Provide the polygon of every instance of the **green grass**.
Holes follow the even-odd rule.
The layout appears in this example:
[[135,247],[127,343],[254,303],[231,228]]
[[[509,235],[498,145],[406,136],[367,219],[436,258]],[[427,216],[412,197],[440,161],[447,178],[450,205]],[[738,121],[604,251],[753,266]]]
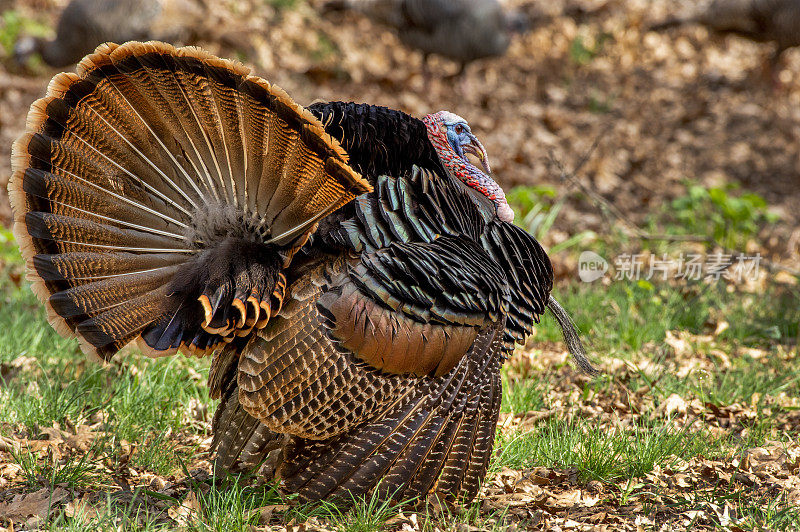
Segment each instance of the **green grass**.
[[800,529],[800,507],[789,504],[784,493],[776,497],[766,496],[753,498],[740,492],[737,499],[739,509],[740,529],[793,530]]
[[[597,480],[612,485],[627,482],[633,495],[643,490],[640,480],[657,465],[664,467],[694,457],[728,459],[767,440],[792,441],[798,435],[778,422],[785,411],[774,402],[778,396],[800,397],[800,361],[795,346],[800,333],[800,296],[791,285],[768,284],[765,291],[754,293],[728,289],[725,284],[650,282],[573,283],[556,285],[556,296],[571,313],[589,347],[601,364],[617,357],[630,365],[592,380],[568,380],[575,371],[562,365],[536,365],[522,374],[508,365],[504,371],[502,413],[512,415],[553,410],[553,414],[522,429],[499,430],[492,469],[542,467],[577,470],[579,484]],[[214,407],[205,385],[209,363],[181,357],[152,360],[131,351],[104,368],[85,359],[74,340],[63,340],[47,325],[44,310],[21,278],[22,264],[7,231],[0,231],[0,376],[0,434],[32,438],[55,423],[64,428],[100,422],[104,434],[87,453],[55,457],[25,448],[14,454],[28,490],[63,484],[75,490],[90,490],[114,482],[98,463],[111,467],[132,467],[162,476],[181,475],[181,466],[197,456],[197,445],[180,443],[184,435],[206,436],[204,428],[190,422],[188,406],[193,399]],[[201,507],[186,524],[189,530],[246,530],[259,522],[258,508],[286,503],[272,486],[253,486],[243,478],[214,479],[190,486]],[[799,513],[778,496],[764,500],[749,495],[711,492],[688,494],[669,503],[679,510],[701,509],[711,502],[733,497],[740,528],[790,529],[797,524]],[[148,505],[153,501],[143,494],[125,502],[109,497],[97,515],[55,516],[48,525],[53,530],[157,530],[165,528]],[[343,511],[327,504],[295,508],[272,519],[274,525],[316,517],[338,531],[355,532],[381,530],[400,512],[397,506],[369,496]],[[688,401],[697,400],[705,408],[748,405],[755,415],[727,434],[673,423],[657,409],[673,393]],[[651,399],[648,407],[633,418],[636,422],[600,425],[597,420],[555,410],[555,399],[568,408],[583,402],[605,401],[624,395]],[[509,522],[506,513],[487,513],[478,502],[451,515],[421,514],[421,530],[457,530],[463,522],[484,530],[502,530]],[[544,191],[520,190],[511,200],[529,205],[528,217],[521,220],[533,230],[546,234],[562,205]],[[680,357],[664,340],[682,331],[691,359],[705,361],[703,367],[679,375]],[[561,342],[561,333],[553,319],[544,317],[530,346],[535,352],[543,342]],[[713,336],[716,324],[725,321],[730,327]],[[635,368],[647,359],[654,363],[641,371]]]
[[[770,285],[763,293],[729,292],[724,283],[715,284],[673,285],[651,281],[633,282],[621,281],[605,286],[599,284],[577,283],[557,287],[554,294],[561,304],[570,311],[573,319],[591,347],[600,352],[622,353],[639,351],[648,342],[663,343],[667,331],[682,330],[697,334],[707,334],[706,325],[710,320],[727,321],[731,326],[719,335],[718,340],[735,342],[742,347],[766,347],[777,344],[792,344],[800,333],[800,294],[790,286]],[[556,321],[548,317],[543,320],[537,331],[537,339],[559,341],[561,333]]]
[[399,504],[379,498],[379,490],[375,490],[370,496],[359,498],[354,498],[347,503],[351,506],[345,510],[340,509],[337,505],[329,502],[322,502],[323,514],[334,526],[339,532],[378,532],[385,529],[386,523],[391,517],[396,516],[402,507],[412,501],[407,501],[406,504]]
[[[19,266],[18,259],[12,259],[11,265],[0,269],[0,362],[12,372],[18,371],[26,378],[12,378],[0,386],[0,418],[8,423],[22,426],[31,437],[36,436],[41,427],[48,427],[54,424],[78,426],[94,415],[99,415],[110,425],[119,440],[135,441],[170,430],[177,433],[184,426],[187,414],[186,406],[193,397],[210,405],[206,383],[208,362],[180,357],[152,360],[135,353],[117,355],[116,362],[104,367],[89,360],[80,352],[76,341],[61,338],[46,322],[44,310],[25,283],[19,288],[9,280],[9,273]],[[15,362],[19,363],[21,356],[30,359],[17,370],[12,369]]]
[[[758,494],[748,490],[740,489],[731,493],[716,489],[695,490],[684,495],[668,497],[668,505],[678,511],[703,511],[705,517],[714,528],[729,530],[733,523],[738,530],[763,530],[778,531],[797,530],[800,526],[800,508],[788,503],[785,493],[774,494]],[[726,506],[730,509],[727,522],[723,522],[715,508],[720,509]]]
[[136,466],[142,469],[150,471],[162,476],[166,476],[172,473],[179,467],[182,455],[187,454],[181,452],[176,443],[169,438],[170,433],[166,431],[155,434],[151,431],[138,439],[139,444],[131,458],[131,462]]
[[545,399],[550,383],[545,379],[535,379],[509,380],[504,374],[503,381],[503,398],[501,408],[501,412],[508,413],[518,413],[530,411],[538,411],[546,408],[546,403]]
[[297,8],[302,2],[302,0],[265,0],[266,4],[278,10],[285,10]]
[[326,60],[329,58],[339,54],[339,48],[333,40],[322,32],[317,32],[317,43],[315,48],[310,53],[311,58],[315,61],[321,62]]
[[602,53],[606,42],[614,38],[612,35],[606,32],[602,32],[594,36],[588,37],[584,35],[579,35],[574,38],[570,44],[569,53],[571,60],[578,65],[587,65]]
[[52,520],[48,529],[54,532],[58,531],[79,532],[130,532],[150,532],[170,530],[175,530],[170,521],[159,519],[158,510],[154,510],[141,490],[136,490],[129,501],[108,494],[102,504],[94,505],[91,510],[85,509],[79,509],[73,517],[67,517],[62,513]]
[[221,480],[213,479],[207,491],[201,490],[201,485],[197,485],[194,489],[194,493],[199,503],[200,510],[189,523],[188,530],[199,532],[203,531],[224,532],[232,530],[247,530],[249,526],[257,524],[260,515],[255,509],[270,505],[280,504],[282,501],[274,486],[261,486],[249,487],[236,476]]
[[[176,509],[183,505],[186,510],[182,530],[193,532],[212,532],[245,531],[258,523],[260,515],[259,508],[282,503],[273,485],[250,487],[234,476],[229,478],[196,483],[182,500],[173,500]],[[51,530],[93,531],[98,530],[125,530],[138,531],[175,530],[174,525],[167,519],[164,511],[154,507],[153,492],[146,490],[135,490],[128,501],[110,494],[106,499],[105,504],[93,505],[93,512],[81,511],[69,519],[62,514],[51,523]],[[189,502],[189,497],[195,500]]]
[[[192,397],[211,404],[204,381],[194,382],[188,369],[197,362],[179,358],[151,361],[139,356],[131,356],[128,362],[140,371],[132,375],[129,367],[101,369],[85,363],[81,354],[62,355],[43,356],[33,375],[26,380],[15,379],[0,390],[0,413],[7,422],[16,423],[24,427],[30,436],[35,437],[41,428],[57,424],[78,426],[94,415],[102,415],[119,440],[135,441],[145,439],[147,434],[160,434],[167,430],[178,432],[185,424],[187,414],[186,407]],[[208,371],[197,363],[197,369],[203,372]],[[0,333],[0,342],[4,341],[5,334]]]
[[66,486],[73,490],[96,487],[101,477],[97,465],[96,449],[92,449],[90,452],[79,455],[72,454],[60,459],[54,456],[52,452],[36,453],[27,447],[11,454],[14,460],[21,468],[28,487],[32,490],[37,490],[43,487],[52,488],[58,485]]
[[198,381],[192,379],[193,373],[188,370],[195,362],[179,357],[169,359],[152,361],[139,359],[135,361],[139,370],[135,375],[131,375],[126,368],[122,368],[114,381],[108,408],[109,419],[120,439],[132,441],[140,439],[147,433],[161,433],[166,430],[178,431],[185,423],[187,414],[185,407],[192,398],[211,404],[205,384],[207,373],[206,367],[198,367],[204,377]]
[[685,430],[675,429],[668,421],[643,419],[632,429],[619,426],[611,429],[599,427],[590,420],[550,418],[531,430],[499,434],[498,450],[491,468],[498,470],[504,466],[516,469],[535,467],[576,468],[581,479],[613,482],[640,477],[652,470],[655,464],[666,466],[680,459],[687,459],[697,455],[716,456],[725,453],[724,441],[703,432],[692,433]]
[[[80,351],[76,341],[61,338],[47,323],[43,308],[24,281],[17,287],[23,266],[7,232],[0,234],[0,388],[0,434],[35,439],[46,428],[57,426],[66,429],[100,421],[102,437],[92,442],[90,452],[57,457],[23,447],[14,454],[29,490],[58,485],[84,491],[113,482],[107,469],[130,466],[165,476],[175,472],[182,458],[197,456],[196,446],[176,443],[185,435],[197,431],[197,425],[189,423],[189,403],[193,399],[212,406],[206,385],[208,362],[180,357],[152,360],[134,352],[120,355],[106,367],[88,360]],[[125,528],[118,508],[99,519],[75,519],[59,522],[69,530]],[[128,528],[135,530],[147,524],[135,518]]]
[[[621,393],[632,397],[643,394],[652,399],[650,408],[656,408],[674,393],[687,401],[722,408],[732,404],[749,405],[754,417],[740,420],[740,430],[721,437],[702,430],[675,429],[664,416],[649,410],[639,413],[637,427],[598,427],[597,420],[553,415],[523,429],[498,433],[498,452],[491,467],[496,471],[502,467],[523,468],[537,466],[576,469],[582,481],[596,480],[615,482],[638,478],[650,471],[654,465],[695,456],[729,458],[744,449],[762,444],[767,440],[793,441],[798,435],[780,425],[779,418],[788,411],[774,403],[778,396],[800,397],[800,360],[795,349],[800,323],[800,298],[793,285],[767,284],[766,290],[756,293],[731,290],[724,284],[613,281],[609,284],[573,283],[556,287],[556,296],[570,312],[592,352],[630,362],[628,368],[575,385],[578,401],[607,401]],[[520,368],[505,369],[502,412],[513,414],[552,409],[553,397],[565,397],[566,391],[553,395],[562,385],[566,369],[543,363],[538,369],[535,356],[537,341],[561,341],[561,332],[554,320],[545,317],[535,334],[533,366],[519,375]],[[665,342],[668,333],[684,339],[688,352],[678,353]],[[703,366],[680,374],[681,363],[703,361]],[[717,323],[725,321],[730,327],[714,335]],[[636,369],[642,361],[647,361],[646,370]]]

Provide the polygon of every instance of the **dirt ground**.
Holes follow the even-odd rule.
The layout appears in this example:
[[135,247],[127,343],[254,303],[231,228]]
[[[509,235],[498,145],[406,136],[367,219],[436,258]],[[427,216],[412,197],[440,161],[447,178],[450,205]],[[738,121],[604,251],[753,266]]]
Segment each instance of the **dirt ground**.
[[[319,15],[320,2],[259,2],[255,0],[207,0],[210,10],[207,27],[197,29],[199,45],[224,56],[240,58],[259,75],[282,87],[300,103],[332,99],[362,101],[399,108],[418,116],[444,108],[466,117],[486,146],[497,178],[506,188],[517,184],[554,185],[561,194],[569,192],[550,162],[552,155],[568,169],[574,168],[596,140],[600,143],[577,177],[638,223],[684,190],[685,179],[711,187],[733,182],[764,197],[783,221],[762,237],[771,259],[787,264],[800,264],[800,50],[789,51],[780,75],[782,87],[776,90],[763,76],[762,66],[772,47],[732,36],[720,38],[699,27],[686,27],[663,33],[646,32],[648,25],[672,14],[689,11],[692,2],[677,0],[564,0],[532,3],[512,2],[534,17],[534,31],[516,38],[505,57],[472,64],[463,80],[444,80],[458,67],[444,59],[433,59],[432,69],[437,75],[427,88],[420,72],[421,54],[401,46],[393,33],[355,15]],[[10,174],[10,145],[23,129],[29,103],[44,94],[48,80],[56,71],[42,67],[22,72],[5,56],[0,63],[0,154],[0,186],[6,183]],[[587,228],[602,233],[606,225],[596,206],[574,193],[556,226],[567,235]],[[3,1],[0,6],[51,25],[66,0]],[[0,222],[8,223],[9,212],[3,186],[0,192]]]

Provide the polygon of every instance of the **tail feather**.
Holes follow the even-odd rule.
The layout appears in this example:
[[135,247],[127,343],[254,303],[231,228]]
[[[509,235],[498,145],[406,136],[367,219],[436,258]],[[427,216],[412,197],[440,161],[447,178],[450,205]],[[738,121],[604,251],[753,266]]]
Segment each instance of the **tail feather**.
[[[183,189],[191,190],[186,179],[176,176],[174,168],[155,147],[157,140],[145,136],[149,126],[137,113],[123,94],[117,94],[107,79],[89,81],[61,73],[51,83],[63,97],[59,98],[52,94],[33,104],[29,119],[29,130],[40,129],[42,134],[71,156],[56,158],[49,149],[37,154],[44,163],[58,167],[76,178],[88,178],[93,183],[118,193],[142,187],[148,194],[137,197],[140,202],[152,201],[156,209],[166,214],[165,209],[174,209],[187,216],[198,203],[197,197],[193,198]],[[94,166],[95,172],[86,172],[89,165]],[[32,118],[41,125],[30,124]]]
[[[472,500],[476,495],[487,472],[493,448],[502,397],[502,386],[499,374],[495,374],[491,377],[494,381],[493,385],[484,388],[480,402],[484,406],[480,415],[475,436],[472,443],[469,465],[466,472],[463,483],[465,500]],[[485,405],[492,405],[488,409]]]
[[371,187],[347,165],[347,156],[316,119],[281,90],[250,74],[244,66],[214,57],[196,48],[174,48],[163,43],[131,43],[123,45],[104,44],[78,64],[77,74],[58,74],[50,83],[47,95],[32,105],[25,134],[14,144],[9,194],[14,212],[15,232],[37,294],[47,304],[50,321],[61,334],[77,335],[87,353],[107,357],[139,335],[151,354],[207,350],[263,326],[282,299],[286,283],[279,270],[314,229],[317,220]]
[[181,266],[171,267],[154,269],[149,271],[135,273],[122,277],[109,277],[73,287],[54,293],[50,299],[50,304],[59,315],[65,318],[70,318],[88,313],[99,313],[120,305],[133,298],[147,294],[168,283]]
[[413,480],[405,489],[404,493],[398,493],[398,498],[402,498],[405,493],[426,493],[430,492],[438,478],[448,457],[454,441],[463,424],[464,416],[463,410],[457,413],[451,410],[441,418],[441,426],[433,438],[434,444],[426,455],[425,459],[421,461],[419,471],[412,476]]
[[162,236],[134,229],[124,229],[86,219],[45,212],[28,212],[24,218],[28,234],[39,241],[43,247],[53,248],[63,252],[75,251],[81,249],[92,249],[123,250],[146,253],[191,253],[190,249],[173,247],[173,242]]
[[32,264],[36,278],[49,283],[61,283],[52,285],[54,292],[68,289],[70,281],[77,282],[90,282],[114,276],[122,277],[171,267],[184,261],[182,256],[174,254],[143,254],[121,253],[113,254],[90,252],[81,253],[77,252],[68,254],[42,254],[34,256]]
[[457,493],[465,477],[469,464],[469,460],[480,416],[479,403],[480,395],[472,396],[466,407],[454,438],[451,443],[444,463],[442,467],[441,474],[436,484],[436,491],[443,493]]
[[[69,160],[50,160],[61,168],[76,173],[81,172],[87,158],[105,175],[121,172],[134,182],[145,188],[158,200],[176,208],[186,215],[196,203],[158,166],[150,159],[156,156],[145,147],[138,147],[127,139],[125,132],[120,130],[121,125],[114,124],[86,102],[77,106],[59,98],[47,97],[35,103],[32,113],[40,113],[45,120],[42,134],[56,141],[66,151],[73,155]],[[44,157],[51,155],[44,151]],[[125,183],[125,179],[115,181]]]
[[174,228],[163,218],[137,207],[131,202],[118,201],[115,197],[84,185],[79,182],[68,181],[49,172],[29,168],[26,172],[24,188],[31,204],[40,211],[46,210],[58,214],[81,218],[86,218],[121,227],[130,228],[172,238],[180,242],[184,240],[179,228]]
[[[109,54],[98,50],[80,63],[78,71],[84,70],[84,76],[97,84],[102,83],[103,89],[88,96],[104,103],[108,101],[109,105],[96,110],[107,121],[109,116],[119,116],[114,126],[123,142],[166,175],[165,184],[186,194],[191,190],[195,199],[186,200],[195,205],[200,198],[214,197],[215,190],[211,188],[206,174],[202,172],[192,147],[193,143],[171,106],[158,91],[123,74],[114,64]],[[108,113],[106,107],[111,107],[118,110],[114,115]]]
[[[269,139],[270,134],[274,135],[278,128],[270,123],[277,119],[275,115],[267,112],[265,107],[257,105],[257,96],[250,94],[246,91],[238,92],[241,109],[241,127],[250,134],[242,136],[245,150],[244,169],[243,173],[245,188],[248,192],[245,199],[245,207],[248,212],[258,211],[258,189],[265,171],[265,164],[267,159],[275,156],[279,150],[274,143],[270,144]],[[273,150],[267,150],[267,146],[272,146]]]
[[214,419],[214,435],[211,448],[216,454],[214,465],[215,474],[219,475],[224,472],[235,473],[251,471],[263,461],[271,451],[278,449],[286,436],[271,431],[262,423],[248,413],[239,403],[236,395],[231,395],[227,401],[221,402]]
[[245,162],[245,149],[247,133],[244,129],[240,110],[242,106],[240,95],[236,88],[235,79],[227,69],[210,68],[204,65],[204,74],[214,82],[208,83],[208,89],[216,104],[216,115],[220,128],[227,166],[227,175],[232,186],[233,204],[239,209],[246,204]]
[[103,358],[108,358],[117,351],[129,343],[145,329],[152,321],[153,316],[161,311],[161,303],[166,294],[166,287],[161,287],[151,292],[128,300],[120,304],[87,319],[79,323],[75,329],[84,350],[91,345],[91,352],[99,355]]

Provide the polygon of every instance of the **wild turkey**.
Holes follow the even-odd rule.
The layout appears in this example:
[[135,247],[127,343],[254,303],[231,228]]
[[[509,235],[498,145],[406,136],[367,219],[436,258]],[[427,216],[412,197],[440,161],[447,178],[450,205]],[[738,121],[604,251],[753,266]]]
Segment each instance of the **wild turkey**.
[[714,0],[692,16],[683,18],[677,17],[661,22],[650,27],[651,30],[658,31],[686,24],[701,24],[715,32],[723,34],[731,33],[760,42],[775,42],[777,47],[768,64],[769,73],[774,77],[782,55],[789,48],[800,46],[800,0]]
[[103,45],[79,63],[76,74],[58,74],[50,83],[47,96],[31,105],[27,132],[14,144],[10,192],[17,236],[35,292],[46,306],[50,322],[60,334],[76,336],[85,353],[107,360],[133,339],[149,355],[213,355],[209,381],[213,397],[222,399],[213,421],[218,471],[252,468],[272,449],[280,449],[282,486],[305,500],[348,499],[377,488],[400,499],[434,492],[444,498],[474,497],[487,469],[501,397],[499,368],[516,343],[523,341],[549,305],[581,367],[592,372],[569,318],[550,295],[553,275],[548,256],[532,236],[510,223],[513,215],[498,184],[466,159],[472,153],[488,167],[486,152],[463,119],[444,110],[419,120],[399,111],[363,104],[332,102],[301,108],[283,92],[241,66],[195,49],[137,42]]
[[350,10],[358,12],[380,23],[395,29],[400,40],[406,45],[423,51],[423,67],[427,73],[428,56],[435,53],[459,63],[460,67],[457,75],[463,72],[467,64],[478,59],[503,55],[508,48],[513,33],[525,31],[528,26],[528,20],[521,12],[504,10],[497,0],[336,0],[324,4],[323,11],[333,11]]
[[199,23],[203,15],[203,10],[199,1],[191,0],[71,0],[60,15],[56,30],[56,37],[49,41],[41,38],[27,36],[20,39],[15,46],[15,60],[20,64],[25,64],[30,56],[39,53],[45,63],[53,67],[62,67],[76,63],[99,44],[110,41],[120,42],[155,38],[170,41],[187,39],[193,25]]

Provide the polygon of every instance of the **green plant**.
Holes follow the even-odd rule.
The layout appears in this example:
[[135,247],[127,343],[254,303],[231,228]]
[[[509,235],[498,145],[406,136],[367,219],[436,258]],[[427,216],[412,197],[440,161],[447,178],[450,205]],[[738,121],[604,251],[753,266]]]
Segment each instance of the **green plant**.
[[[789,503],[785,492],[775,494],[759,493],[744,488],[731,492],[715,486],[711,489],[694,490],[684,495],[664,495],[668,505],[678,511],[702,511],[713,529],[796,531],[800,526],[800,508]],[[727,522],[722,522],[719,515],[713,508],[729,510]]]
[[258,522],[259,514],[256,509],[264,506],[279,504],[281,500],[275,486],[248,486],[238,475],[220,480],[215,478],[210,485],[210,489],[202,490],[198,489],[201,485],[195,486],[194,492],[200,509],[188,528],[193,531],[212,531],[216,532],[241,531],[248,530]]
[[152,435],[146,435],[138,446],[131,459],[131,463],[142,469],[155,472],[157,474],[166,476],[173,472],[177,467],[179,463],[176,443],[168,439],[168,433],[165,431]]
[[[511,189],[506,196],[508,202],[517,215],[515,223],[530,233],[538,240],[542,241],[553,225],[566,199],[555,200],[555,188],[548,186],[518,186]],[[554,254],[575,246],[594,236],[593,231],[583,231],[570,237],[566,240],[549,248],[547,253]]]
[[570,44],[569,53],[571,60],[578,65],[587,65],[596,57],[601,53],[606,42],[612,38],[611,34],[606,32],[602,32],[593,38],[588,38],[583,35],[579,35],[574,38]]
[[300,4],[301,0],[265,0],[266,4],[278,10],[293,9],[297,7]]
[[349,510],[343,510],[335,504],[330,502],[323,502],[322,507],[327,514],[327,518],[333,523],[339,532],[378,532],[385,529],[385,523],[398,512],[401,506],[410,502],[398,503],[393,503],[390,497],[385,497],[385,493],[378,488],[373,491],[370,496],[360,497],[352,497],[351,504]]
[[432,511],[431,507],[427,506],[424,513],[417,514],[420,521],[418,529],[422,532],[458,532],[464,530],[479,530],[483,532],[503,532],[509,529],[509,508],[503,508],[487,513],[486,508],[482,509],[480,500],[476,500],[468,505],[458,504],[448,510]]
[[27,447],[11,453],[14,460],[20,467],[28,487],[34,490],[43,487],[52,488],[57,485],[67,485],[70,489],[87,488],[98,484],[100,477],[100,472],[94,458],[94,452],[88,452],[79,456],[71,455],[61,458],[53,454],[52,447],[49,447],[43,458]]
[[[602,351],[614,350],[627,351],[640,349],[648,342],[662,343],[667,331],[682,330],[698,334],[703,333],[705,324],[715,316],[723,318],[731,326],[719,335],[721,339],[749,346],[768,346],[776,343],[791,344],[800,332],[800,298],[794,290],[783,285],[770,285],[758,293],[729,292],[723,283],[698,290],[694,287],[677,285],[654,279],[650,281],[632,283],[614,282],[607,286],[597,283],[576,283],[560,287],[555,296],[565,308],[570,309],[572,317],[581,333],[591,342],[591,348]],[[555,320],[546,316],[537,327],[537,340],[561,341],[561,332]]]
[[311,52],[311,58],[316,61],[323,61],[339,53],[339,48],[333,40],[325,34],[321,32],[317,32],[317,40],[316,47]]
[[740,492],[737,500],[739,519],[738,528],[745,530],[750,529],[773,530],[798,530],[800,526],[800,509],[795,505],[790,504],[786,492],[782,493],[775,497],[761,496],[754,499]]
[[[76,507],[74,515],[70,518],[64,513],[60,513],[53,518],[47,529],[56,532],[144,532],[167,531],[175,530],[174,524],[165,517],[163,508],[156,507],[147,495],[153,493],[146,490],[135,489],[128,499],[123,491],[106,495],[104,503]],[[162,496],[167,499],[171,497]]]
[[22,258],[13,234],[11,230],[0,226],[0,264],[5,263],[22,263]]
[[614,95],[605,94],[597,89],[592,89],[589,94],[589,99],[588,108],[592,113],[601,114],[607,113],[612,109],[616,96]]
[[503,390],[502,411],[508,413],[518,413],[539,410],[545,408],[545,403],[544,399],[547,393],[550,384],[547,380],[532,378],[511,381],[503,375]]
[[76,379],[71,375],[67,375],[41,369],[42,377],[23,390],[17,388],[12,396],[16,404],[16,420],[23,424],[31,436],[37,436],[40,429],[57,423],[62,425],[68,422],[74,425],[80,424],[84,418],[90,416],[96,407],[90,406],[98,390],[97,368],[92,372],[86,372]]
[[694,433],[673,428],[671,424],[658,420],[643,420],[631,429],[617,427],[611,430],[596,427],[591,420],[576,419],[566,420],[553,417],[539,424],[532,431],[500,433],[498,439],[498,450],[491,467],[495,471],[505,466],[517,469],[537,466],[567,468],[575,466],[581,479],[611,482],[639,477],[651,471],[656,464],[668,464],[680,458],[688,458],[698,454],[715,455],[722,451],[725,442],[704,432]]
[[736,195],[731,193],[738,188],[734,183],[721,187],[712,187],[708,188],[695,184],[688,184],[686,196],[671,201],[671,213],[685,232],[711,237],[720,244],[730,248],[741,248],[751,238],[757,234],[763,225],[777,222],[780,218],[775,214],[768,211],[766,201],[757,194],[749,192]]
[[131,357],[130,366],[145,368],[133,376],[127,367],[120,368],[119,374],[114,377],[112,395],[108,406],[109,423],[115,427],[114,431],[119,439],[138,441],[151,432],[162,433],[167,430],[177,432],[184,426],[185,406],[193,397],[206,404],[210,402],[204,377],[192,378],[191,365],[187,359],[174,357],[160,360],[147,360],[144,356]]
[[14,47],[19,37],[24,34],[40,37],[48,35],[50,29],[45,25],[37,21],[27,18],[23,16],[15,10],[6,10],[0,16],[0,44],[8,57],[12,54]]

